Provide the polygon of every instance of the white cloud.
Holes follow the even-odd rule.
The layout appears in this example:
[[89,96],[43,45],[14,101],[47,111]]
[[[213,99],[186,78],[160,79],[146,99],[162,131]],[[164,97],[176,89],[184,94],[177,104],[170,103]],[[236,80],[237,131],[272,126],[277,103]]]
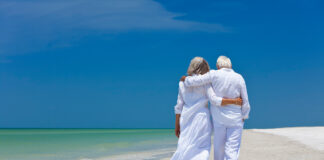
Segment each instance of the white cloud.
[[150,0],[98,0],[94,1],[90,0],[74,0],[64,1],[60,0],[52,1],[8,1],[0,1],[0,20],[3,24],[0,27],[0,48],[6,52],[0,54],[5,54],[11,52],[19,53],[28,51],[36,48],[40,50],[47,47],[49,42],[56,39],[57,37],[70,35],[70,38],[76,35],[77,37],[88,33],[79,31],[88,30],[99,31],[107,33],[112,33],[136,30],[169,30],[192,31],[225,32],[228,30],[220,24],[210,24],[191,21],[180,20],[175,18],[182,16],[182,14],[174,13],[167,11],[160,3]]

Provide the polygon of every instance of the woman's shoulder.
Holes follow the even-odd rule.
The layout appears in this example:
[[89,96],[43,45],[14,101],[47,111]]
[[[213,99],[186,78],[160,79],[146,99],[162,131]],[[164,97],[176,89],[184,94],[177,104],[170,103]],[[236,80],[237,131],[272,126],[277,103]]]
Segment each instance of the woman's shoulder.
[[181,81],[179,83],[179,89],[184,89],[185,87],[184,83],[185,82]]

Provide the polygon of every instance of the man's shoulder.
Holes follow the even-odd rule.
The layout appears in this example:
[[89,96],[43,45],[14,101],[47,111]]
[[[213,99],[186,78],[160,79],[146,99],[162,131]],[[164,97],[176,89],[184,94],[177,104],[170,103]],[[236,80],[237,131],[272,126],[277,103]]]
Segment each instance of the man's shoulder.
[[234,73],[237,77],[238,76],[242,77],[243,76],[239,73],[235,71],[233,71],[233,75]]
[[216,72],[220,70],[218,70],[212,69],[208,72]]
[[209,71],[209,74],[218,74],[219,72],[219,70],[215,70],[213,69]]
[[213,80],[217,79],[217,76],[218,78],[221,74],[219,70],[210,70],[209,73],[210,78],[215,79]]
[[245,81],[244,80],[244,79],[242,75],[241,74],[234,71],[233,73],[235,76],[236,78],[237,76],[237,79]]

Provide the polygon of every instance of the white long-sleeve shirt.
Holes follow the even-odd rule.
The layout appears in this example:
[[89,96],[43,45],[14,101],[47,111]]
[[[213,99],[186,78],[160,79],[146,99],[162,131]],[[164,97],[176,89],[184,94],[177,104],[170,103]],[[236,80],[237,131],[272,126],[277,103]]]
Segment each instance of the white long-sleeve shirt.
[[229,98],[233,98],[242,97],[243,103],[241,107],[236,105],[231,105],[223,106],[219,105],[222,103],[214,104],[216,103],[211,103],[211,112],[214,122],[220,124],[228,126],[232,126],[243,125],[242,119],[248,119],[250,110],[250,106],[245,82],[243,77],[239,74],[235,72],[231,69],[224,68],[217,70],[212,70],[204,75],[194,76],[188,76],[184,83],[186,87],[195,87],[203,85],[206,85],[211,83],[213,91],[215,92],[218,97]]
[[[202,85],[194,87],[185,87],[185,86],[183,82],[179,82],[179,89],[177,103],[174,108],[175,110],[175,114],[181,114],[182,117],[185,116],[191,112],[190,114],[192,114],[198,110],[201,107],[207,108],[208,104],[208,99],[212,104],[217,105],[221,105],[222,101],[222,97],[216,96],[216,95],[213,89],[210,84]],[[197,75],[192,76],[196,78]]]

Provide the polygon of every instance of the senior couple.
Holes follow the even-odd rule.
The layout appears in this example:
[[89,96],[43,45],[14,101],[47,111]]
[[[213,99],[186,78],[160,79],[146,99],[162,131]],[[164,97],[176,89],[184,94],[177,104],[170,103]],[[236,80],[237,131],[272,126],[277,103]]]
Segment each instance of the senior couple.
[[[207,61],[200,57],[196,57],[192,59],[187,72],[188,76],[183,76],[179,84],[179,89],[177,103],[175,107],[176,120],[175,129],[176,136],[179,137],[177,149],[172,158],[172,160],[209,160],[211,144],[211,136],[213,132],[214,156],[214,160],[237,160],[239,155],[240,146],[244,120],[248,118],[250,110],[246,86],[243,77],[232,69],[231,60],[225,56],[220,56],[217,60],[217,70],[210,70]],[[210,103],[210,110],[208,107],[208,100]]]

